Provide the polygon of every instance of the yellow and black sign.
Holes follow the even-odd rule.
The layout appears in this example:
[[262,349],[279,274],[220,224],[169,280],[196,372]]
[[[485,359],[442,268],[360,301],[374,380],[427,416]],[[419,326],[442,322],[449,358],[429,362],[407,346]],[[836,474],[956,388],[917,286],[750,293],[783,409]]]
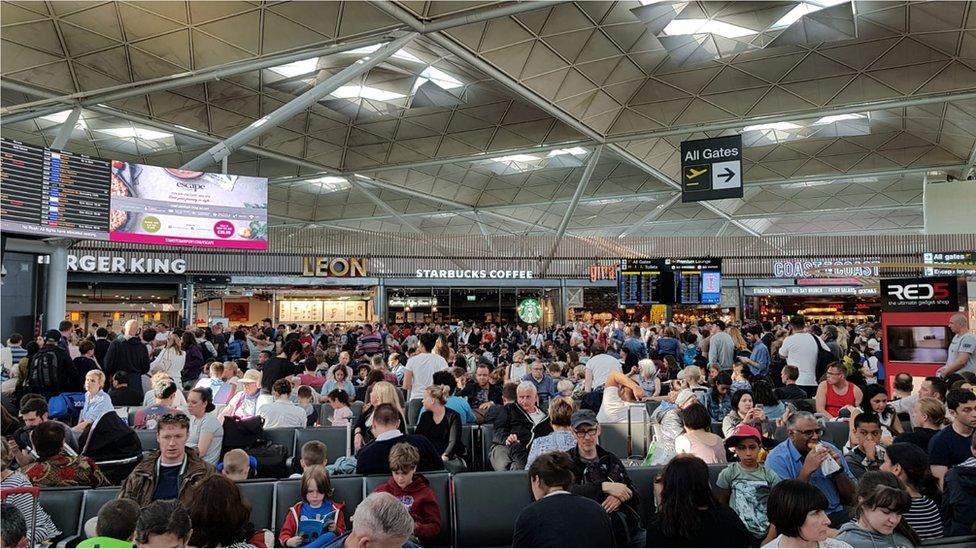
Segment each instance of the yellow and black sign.
[[707,186],[710,185],[709,165],[686,166],[683,171],[684,187],[687,188],[697,188],[703,185]]
[[723,137],[681,142],[682,202],[690,202],[743,197],[742,176],[742,149],[741,134]]

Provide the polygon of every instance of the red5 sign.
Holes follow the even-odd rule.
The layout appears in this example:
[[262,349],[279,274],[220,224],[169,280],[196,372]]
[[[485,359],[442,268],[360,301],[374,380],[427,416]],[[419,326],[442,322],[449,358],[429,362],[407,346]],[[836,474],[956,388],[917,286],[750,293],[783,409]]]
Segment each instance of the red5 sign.
[[948,283],[916,283],[901,285],[893,284],[888,287],[888,295],[895,296],[899,301],[911,300],[946,299],[951,296]]

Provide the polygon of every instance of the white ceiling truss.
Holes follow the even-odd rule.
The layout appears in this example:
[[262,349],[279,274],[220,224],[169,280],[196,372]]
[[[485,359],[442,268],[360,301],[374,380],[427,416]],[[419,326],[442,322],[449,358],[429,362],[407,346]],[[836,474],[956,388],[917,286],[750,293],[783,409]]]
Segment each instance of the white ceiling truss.
[[[970,2],[874,2],[827,0],[759,2],[459,2],[406,0],[397,2],[0,2],[2,100],[0,126],[2,136],[94,155],[169,166],[193,165],[213,169],[225,155],[231,172],[271,177],[269,212],[275,223],[335,230],[425,234],[564,234],[572,236],[857,234],[918,233],[923,226],[922,192],[927,173],[967,177],[976,163],[976,7]],[[681,141],[743,133],[744,198],[683,205],[677,193]]]

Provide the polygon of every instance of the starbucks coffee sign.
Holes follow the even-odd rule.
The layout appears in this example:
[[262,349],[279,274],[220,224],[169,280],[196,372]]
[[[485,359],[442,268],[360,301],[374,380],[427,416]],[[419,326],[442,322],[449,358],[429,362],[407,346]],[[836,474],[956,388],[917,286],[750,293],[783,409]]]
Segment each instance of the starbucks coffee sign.
[[540,300],[533,298],[522,299],[517,308],[517,312],[520,319],[525,323],[532,324],[539,322],[542,317],[542,306]]

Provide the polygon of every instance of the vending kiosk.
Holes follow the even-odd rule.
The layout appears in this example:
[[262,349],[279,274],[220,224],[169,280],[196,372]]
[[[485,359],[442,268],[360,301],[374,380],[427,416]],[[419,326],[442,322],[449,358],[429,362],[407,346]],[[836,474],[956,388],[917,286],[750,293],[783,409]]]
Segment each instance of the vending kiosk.
[[954,335],[949,327],[949,320],[953,315],[966,312],[966,280],[950,276],[881,280],[882,310],[881,314],[883,359],[886,387],[891,395],[891,382],[898,373],[907,372],[915,378],[915,386],[919,386],[924,377],[932,376],[947,363],[949,346]]

